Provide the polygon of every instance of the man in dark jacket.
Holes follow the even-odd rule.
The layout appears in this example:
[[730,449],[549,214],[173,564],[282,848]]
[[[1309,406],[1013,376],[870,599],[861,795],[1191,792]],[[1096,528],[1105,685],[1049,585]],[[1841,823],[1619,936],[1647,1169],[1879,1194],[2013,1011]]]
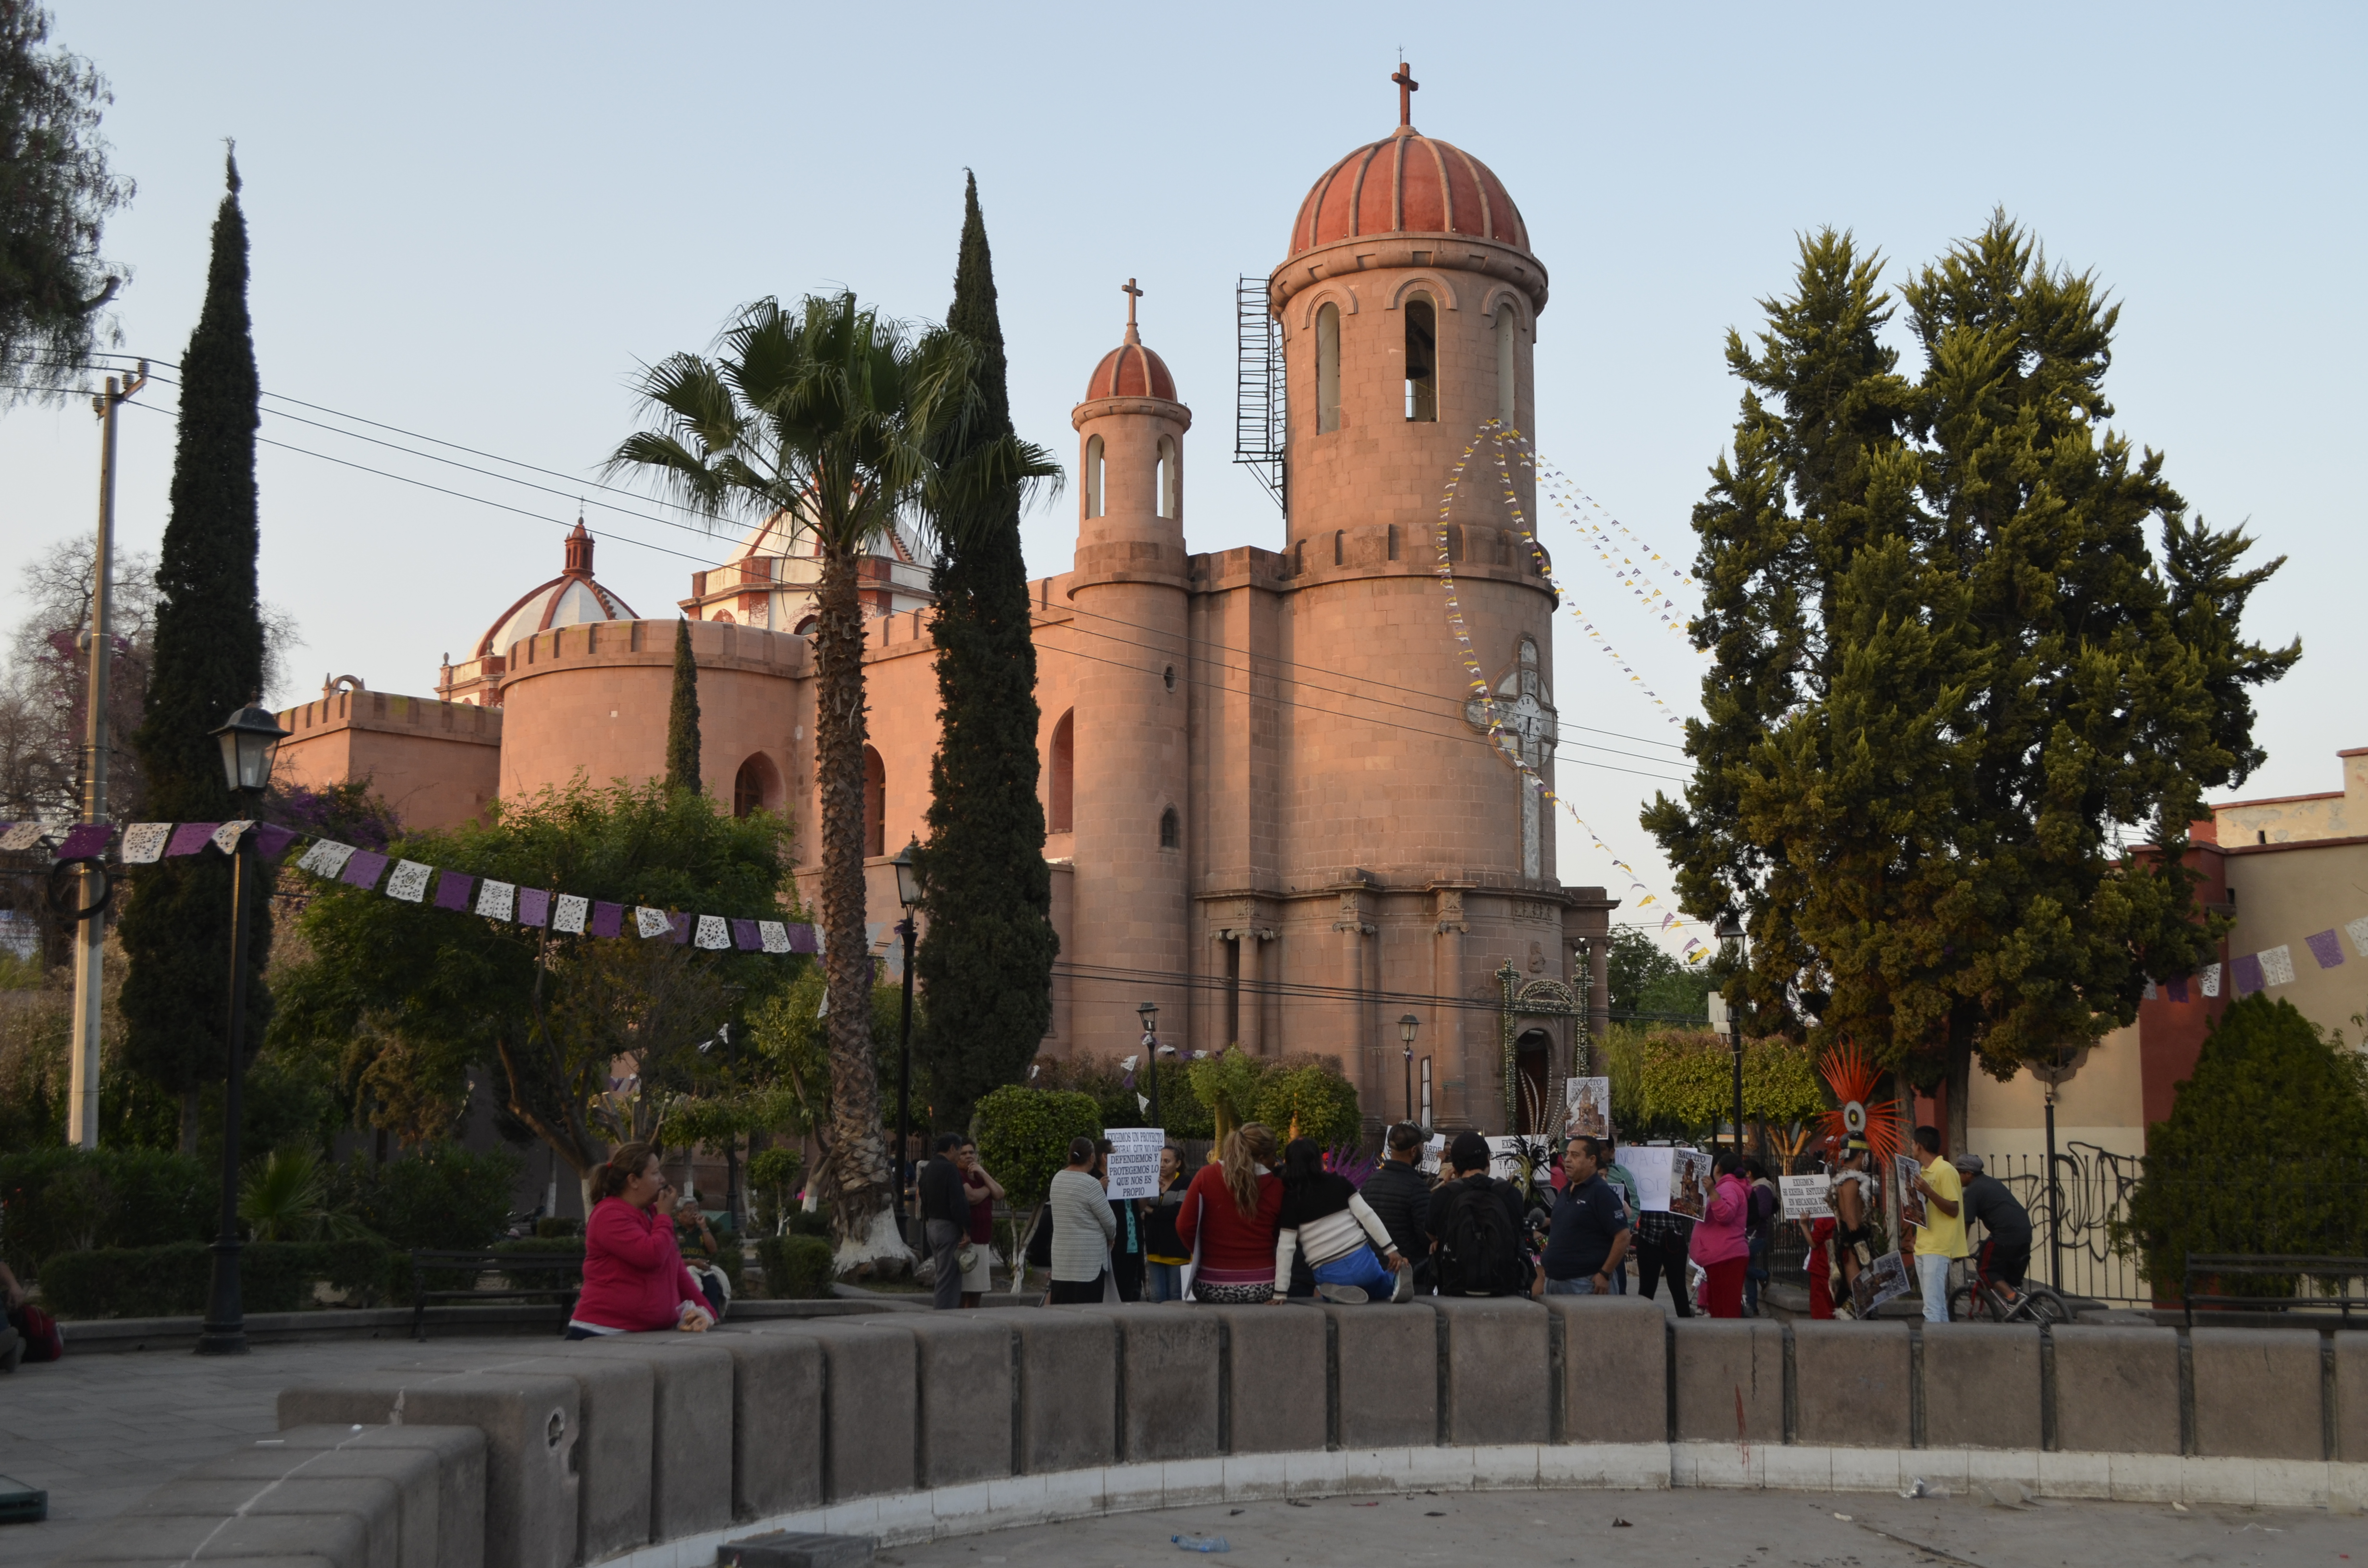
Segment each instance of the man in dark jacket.
[[956,1260],[968,1229],[969,1208],[960,1167],[954,1156],[962,1141],[959,1134],[940,1133],[936,1142],[936,1156],[922,1165],[916,1181],[923,1223],[925,1244],[935,1265],[934,1309],[951,1310],[960,1307],[961,1272]]
[[1446,1162],[1455,1176],[1433,1190],[1426,1213],[1426,1230],[1433,1244],[1439,1293],[1445,1295],[1497,1296],[1528,1294],[1534,1271],[1525,1247],[1521,1195],[1511,1182],[1489,1177],[1492,1153],[1484,1136],[1465,1131],[1450,1142]]
[[1418,1168],[1426,1139],[1420,1128],[1404,1121],[1390,1129],[1384,1159],[1360,1189],[1363,1199],[1383,1223],[1401,1256],[1412,1261],[1414,1288],[1418,1294],[1430,1294],[1436,1286],[1426,1221],[1432,1183]]

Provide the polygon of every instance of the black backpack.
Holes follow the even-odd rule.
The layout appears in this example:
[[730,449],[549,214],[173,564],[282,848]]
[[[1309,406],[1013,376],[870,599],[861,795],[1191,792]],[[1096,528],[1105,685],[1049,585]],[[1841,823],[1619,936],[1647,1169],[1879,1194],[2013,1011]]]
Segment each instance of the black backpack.
[[1443,1295],[1518,1296],[1527,1286],[1529,1269],[1515,1230],[1492,1183],[1485,1178],[1457,1184],[1445,1223],[1441,1228],[1440,1290]]

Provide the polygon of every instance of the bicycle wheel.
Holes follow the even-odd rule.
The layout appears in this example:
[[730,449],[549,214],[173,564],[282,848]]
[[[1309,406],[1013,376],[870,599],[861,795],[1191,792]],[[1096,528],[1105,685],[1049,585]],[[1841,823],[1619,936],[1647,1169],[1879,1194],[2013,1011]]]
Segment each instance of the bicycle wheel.
[[2016,1315],[2028,1321],[2047,1324],[2071,1325],[2075,1321],[2073,1311],[2060,1295],[2050,1287],[2034,1283],[2026,1285]]
[[1949,1316],[1952,1321],[1989,1322],[1993,1316],[1987,1295],[1968,1286],[1958,1286],[1951,1294],[1949,1301]]

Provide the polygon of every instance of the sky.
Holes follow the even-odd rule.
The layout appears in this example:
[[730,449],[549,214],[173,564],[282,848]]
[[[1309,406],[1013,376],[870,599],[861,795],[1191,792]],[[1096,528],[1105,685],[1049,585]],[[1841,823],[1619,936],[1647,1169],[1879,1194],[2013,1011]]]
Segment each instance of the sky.
[[[1690,560],[1689,517],[1737,412],[1723,343],[1789,282],[1799,235],[1832,224],[1887,256],[1895,282],[2004,208],[2066,266],[2094,272],[2123,307],[2108,391],[2119,430],[2167,454],[2169,477],[2214,525],[2241,521],[2287,568],[2256,597],[2247,630],[2267,643],[2303,639],[2302,665],[2258,701],[2268,763],[2237,795],[2340,789],[2335,750],[2368,742],[2356,676],[2368,664],[2368,619],[2357,611],[2363,506],[2348,445],[2362,423],[2362,159],[2368,10],[2345,6],[187,6],[54,0],[54,41],[94,61],[115,91],[105,131],[139,195],[108,227],[107,254],[133,270],[119,311],[123,351],[177,361],[197,317],[226,137],[234,137],[253,245],[252,312],[268,410],[260,461],[263,594],[302,630],[282,702],[306,699],[322,672],[421,694],[515,597],[559,571],[562,530],[586,499],[602,579],[643,615],[664,615],[726,544],[593,485],[598,460],[634,427],[637,367],[708,342],[739,303],[847,286],[897,317],[941,318],[949,301],[965,168],[980,179],[1021,434],[1069,457],[1068,412],[1124,323],[1123,280],[1141,279],[1143,329],[1195,412],[1186,532],[1195,550],[1281,544],[1281,516],[1231,454],[1236,281],[1276,266],[1300,199],[1328,164],[1395,124],[1398,51],[1414,63],[1416,125],[1487,162],[1513,192],[1552,282],[1536,355],[1539,449],[1650,550]],[[1668,907],[1667,872],[1635,813],[1687,774],[1669,714],[1697,712],[1702,656],[1622,597],[1574,532],[1550,520],[1543,534],[1569,596],[1668,709],[1655,706],[1566,616],[1555,645],[1564,793]],[[97,424],[81,404],[0,411],[0,541],[20,555],[93,525]],[[173,389],[154,384],[122,416],[118,548],[153,551],[165,525]],[[1065,570],[1076,525],[1070,498],[1027,519],[1030,574]],[[1625,884],[1583,833],[1562,833],[1565,884]],[[23,614],[13,571],[0,584],[0,622]]]

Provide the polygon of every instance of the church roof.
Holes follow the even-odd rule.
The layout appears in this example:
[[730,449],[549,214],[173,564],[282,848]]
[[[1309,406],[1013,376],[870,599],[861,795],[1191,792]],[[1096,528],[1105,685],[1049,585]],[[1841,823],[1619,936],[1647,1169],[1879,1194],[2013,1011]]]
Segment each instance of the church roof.
[[506,654],[513,644],[543,630],[603,620],[638,619],[634,611],[614,594],[593,579],[593,540],[580,517],[566,540],[564,574],[528,592],[497,618],[475,647],[474,657]]
[[1141,344],[1133,326],[1128,327],[1128,340],[1104,357],[1092,373],[1084,401],[1120,396],[1147,397],[1177,401],[1175,381],[1161,358]]
[[1337,162],[1314,184],[1294,222],[1289,254],[1292,256],[1346,239],[1405,233],[1467,235],[1497,241],[1526,252],[1530,248],[1526,227],[1505,185],[1486,165],[1451,143],[1424,136],[1404,124],[1391,137],[1359,147]]

